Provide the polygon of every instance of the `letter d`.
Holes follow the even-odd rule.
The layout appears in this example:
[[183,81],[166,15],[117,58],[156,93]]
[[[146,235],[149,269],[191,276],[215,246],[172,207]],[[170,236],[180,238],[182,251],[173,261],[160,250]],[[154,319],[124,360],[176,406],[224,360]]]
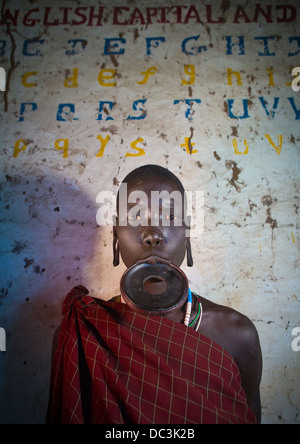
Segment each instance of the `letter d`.
[[152,429],[152,428],[149,430],[150,434],[149,438],[151,438],[149,439],[156,438],[158,434],[158,433],[156,429]]

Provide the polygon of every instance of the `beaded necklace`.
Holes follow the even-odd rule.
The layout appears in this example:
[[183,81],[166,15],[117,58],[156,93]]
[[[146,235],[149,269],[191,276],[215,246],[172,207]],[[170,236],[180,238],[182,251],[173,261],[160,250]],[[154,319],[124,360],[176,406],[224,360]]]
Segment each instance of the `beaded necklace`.
[[[194,325],[197,320],[197,323],[195,327],[195,331],[198,331],[200,326],[203,314],[203,310],[202,305],[199,298],[196,294],[192,293],[190,289],[189,290],[188,295],[188,299],[186,309],[186,313],[184,321],[184,325],[188,326],[190,327]],[[192,308],[193,297],[194,295],[197,300],[199,304],[199,306],[198,313],[195,319],[190,323],[191,312]]]
[[[194,327],[195,331],[198,331],[201,323],[203,314],[203,310],[202,305],[199,298],[197,294],[191,292],[190,288],[188,294],[188,299],[186,308],[186,312],[184,321],[184,325],[191,327],[197,322],[196,326]],[[190,323],[191,312],[192,308],[193,296],[195,297],[198,302],[199,306],[197,315],[194,320]],[[116,302],[126,303],[121,295],[113,299]]]

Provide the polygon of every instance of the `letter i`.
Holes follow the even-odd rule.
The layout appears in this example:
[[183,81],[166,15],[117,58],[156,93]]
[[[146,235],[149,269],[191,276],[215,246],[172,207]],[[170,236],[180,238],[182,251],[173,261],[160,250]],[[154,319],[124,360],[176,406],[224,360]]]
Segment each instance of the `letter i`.
[[292,230],[291,235],[292,233],[292,240],[295,245],[296,240],[295,242],[295,239],[294,234]]
[[[260,253],[262,253],[262,250],[261,241],[259,245],[260,249]],[[260,239],[260,234],[258,236]]]
[[275,87],[274,79],[274,75],[273,68],[267,68],[266,70],[269,74],[268,73],[269,81],[269,86],[271,87]]

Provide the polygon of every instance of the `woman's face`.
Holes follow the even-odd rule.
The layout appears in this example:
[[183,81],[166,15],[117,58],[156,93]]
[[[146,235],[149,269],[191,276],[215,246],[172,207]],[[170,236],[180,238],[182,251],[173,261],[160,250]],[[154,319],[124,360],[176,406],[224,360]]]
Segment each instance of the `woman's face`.
[[[138,181],[132,181],[127,184],[127,192],[124,196],[119,192],[119,202],[117,223],[114,229],[114,236],[118,239],[121,256],[124,263],[128,268],[137,262],[153,256],[167,260],[180,267],[185,257],[187,237],[186,236],[187,225],[184,216],[184,197],[182,192],[172,180],[157,176],[157,180],[149,179],[146,178]],[[157,193],[164,192],[165,196],[164,200],[159,200]]]

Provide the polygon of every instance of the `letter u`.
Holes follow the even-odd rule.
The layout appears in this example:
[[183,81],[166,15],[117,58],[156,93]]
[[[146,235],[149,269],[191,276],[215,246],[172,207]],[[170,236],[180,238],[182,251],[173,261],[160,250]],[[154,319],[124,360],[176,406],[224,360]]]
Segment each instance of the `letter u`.
[[228,104],[228,114],[231,119],[245,119],[250,118],[248,107],[248,99],[243,99],[243,109],[244,113],[243,116],[236,116],[233,112],[234,103],[236,99],[229,99],[227,100]]

